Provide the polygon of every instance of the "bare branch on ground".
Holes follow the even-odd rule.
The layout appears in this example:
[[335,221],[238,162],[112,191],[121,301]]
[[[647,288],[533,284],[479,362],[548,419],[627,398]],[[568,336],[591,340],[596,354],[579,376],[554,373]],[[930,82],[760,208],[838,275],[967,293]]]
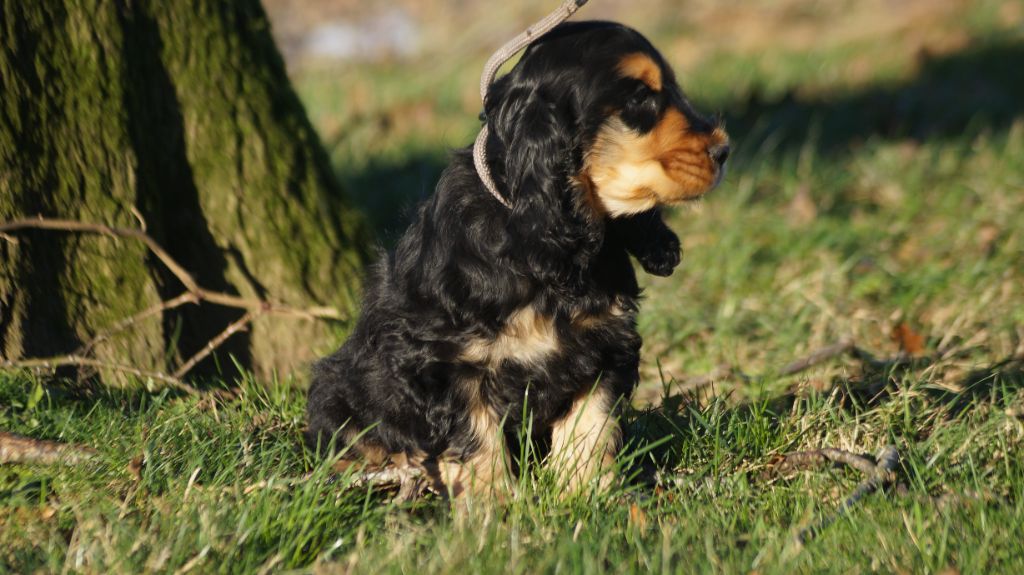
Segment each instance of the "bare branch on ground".
[[864,456],[843,450],[827,448],[788,454],[775,468],[776,472],[811,469],[828,462],[843,464],[860,471],[865,477],[857,486],[832,513],[821,518],[798,532],[795,540],[802,545],[813,539],[834,522],[852,509],[860,500],[881,488],[894,483],[896,475],[895,471],[899,461],[899,453],[894,445],[886,445],[879,453],[875,462]]
[[777,375],[781,377],[793,375],[799,373],[817,365],[827,360],[853,352],[856,348],[852,340],[847,339],[832,345],[821,348],[804,357],[791,362],[779,370]]
[[827,448],[817,450],[797,452],[786,455],[783,461],[776,466],[775,471],[779,473],[786,473],[790,471],[803,470],[818,467],[824,463],[829,461],[849,466],[865,474],[872,474],[875,470],[876,464],[867,457],[843,450]]
[[90,448],[61,442],[35,439],[0,431],[0,464],[13,463],[58,464],[56,463],[77,464],[91,459],[96,456],[96,451]]
[[[396,489],[396,494],[392,500],[399,502],[409,502],[423,495],[431,488],[432,482],[428,472],[419,465],[413,464],[402,458],[385,465],[376,467],[366,467],[356,470],[349,487],[374,487],[382,489]],[[335,471],[341,473],[360,464],[356,462],[342,460],[335,465]]]

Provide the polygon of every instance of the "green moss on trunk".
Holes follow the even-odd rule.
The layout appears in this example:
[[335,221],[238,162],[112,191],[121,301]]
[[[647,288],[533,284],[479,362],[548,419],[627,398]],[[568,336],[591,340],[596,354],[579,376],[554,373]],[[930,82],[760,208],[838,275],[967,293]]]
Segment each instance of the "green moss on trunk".
[[[135,213],[142,215],[150,233],[206,287],[261,298],[271,297],[296,305],[327,304],[351,311],[369,242],[364,221],[342,197],[316,135],[290,85],[258,0],[155,2],[84,0],[29,2],[2,0],[0,51],[0,220],[38,214],[126,226],[139,226]],[[65,353],[115,321],[180,292],[181,287],[138,243],[101,237],[39,232],[20,235],[18,245],[0,241],[0,347],[5,357]],[[100,356],[149,367],[166,368],[165,350],[174,344],[178,356],[189,356],[241,312],[204,306],[169,313],[98,350]],[[325,346],[325,325],[265,316],[246,334],[237,335],[226,349],[261,373],[296,367]]]
[[[123,32],[111,2],[28,2],[4,1],[0,75],[4,97],[0,117],[0,170],[5,174],[0,199],[0,220],[38,214],[122,225],[135,225],[130,212],[136,201],[136,158],[126,134],[127,116],[120,103],[125,79],[119,62],[123,47]],[[70,351],[99,328],[159,301],[145,262],[144,246],[93,236],[78,236],[47,232],[21,234],[18,245],[5,245],[0,261],[0,331],[4,356],[39,355]],[[132,338],[121,341],[117,351],[108,347],[98,350],[100,358],[116,355],[144,365],[160,365],[164,350],[159,326],[141,325]]]

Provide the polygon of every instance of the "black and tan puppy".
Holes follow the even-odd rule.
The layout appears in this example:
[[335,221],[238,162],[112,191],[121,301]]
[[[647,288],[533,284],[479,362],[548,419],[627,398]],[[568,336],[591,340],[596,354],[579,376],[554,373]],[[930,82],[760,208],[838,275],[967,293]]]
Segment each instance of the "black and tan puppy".
[[620,438],[614,411],[627,401],[637,382],[641,341],[635,321],[640,290],[629,257],[631,253],[650,274],[669,275],[680,260],[680,241],[663,223],[658,207],[697,199],[720,182],[729,150],[725,131],[693,110],[661,55],[635,30],[608,22],[565,23],[532,44],[512,71],[492,85],[485,110],[491,132],[486,151],[496,184],[512,207],[508,210],[487,191],[475,170],[469,150],[458,151],[395,250],[376,266],[367,283],[362,313],[352,335],[337,352],[315,364],[308,406],[308,440],[315,445],[351,446],[349,453],[376,465],[398,460],[425,467],[452,492],[488,490],[501,485],[507,466],[504,441],[530,417],[533,430],[573,490],[596,477],[613,462]]

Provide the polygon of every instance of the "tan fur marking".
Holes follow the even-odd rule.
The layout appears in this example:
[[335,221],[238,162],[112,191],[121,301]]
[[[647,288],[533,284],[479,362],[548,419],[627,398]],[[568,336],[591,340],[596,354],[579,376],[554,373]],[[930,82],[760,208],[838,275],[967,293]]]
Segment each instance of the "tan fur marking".
[[613,216],[619,216],[642,212],[661,204],[672,204],[699,197],[715,186],[719,176],[718,168],[708,155],[708,147],[728,141],[723,130],[718,129],[710,134],[691,133],[685,116],[678,109],[668,108],[652,131],[642,135],[628,127],[618,115],[610,117],[599,131],[594,143],[586,154],[583,171],[593,184],[596,193],[606,212]]
[[625,316],[625,312],[618,303],[613,303],[606,309],[598,313],[588,314],[578,313],[572,317],[572,327],[580,329],[591,329],[599,327],[608,322]]
[[362,435],[361,430],[357,430],[353,426],[346,424],[339,433],[337,448],[341,449],[347,447],[342,460],[373,466],[385,466],[392,455],[380,446],[367,441]]
[[661,70],[657,63],[648,55],[643,53],[634,53],[628,55],[621,60],[618,67],[619,71],[625,76],[637,79],[641,81],[654,91],[660,91],[663,87]]
[[[585,485],[600,473],[609,471],[613,465],[620,438],[619,426],[611,412],[614,402],[609,392],[600,387],[591,393],[578,398],[574,403],[567,416],[554,425],[552,431],[552,446],[548,461],[565,480],[569,491],[574,491]],[[601,488],[608,487],[612,479],[609,474],[601,479]]]
[[[469,408],[470,425],[478,447],[476,452],[466,461],[453,457],[440,462],[440,471],[444,482],[454,495],[464,492],[500,494],[508,490],[506,471],[509,467],[508,454],[505,445],[500,416],[480,396],[480,381],[466,381],[462,386]],[[494,338],[473,340],[460,353],[460,359],[496,369],[505,359],[527,364],[536,363],[560,349],[554,320],[541,314],[532,307],[525,307],[512,314],[501,331]]]
[[503,360],[511,360],[526,364],[536,363],[559,349],[556,329],[552,318],[541,315],[531,306],[519,310],[511,315],[503,329],[491,340],[480,339],[472,342],[464,348],[460,358],[466,361],[485,364],[495,369]]
[[383,466],[391,459],[391,454],[384,450],[382,447],[364,442],[358,442],[354,447],[364,461],[370,465]]
[[451,495],[456,496],[468,493],[487,495],[501,495],[509,489],[507,469],[510,469],[509,453],[505,446],[501,417],[480,397],[479,381],[463,383],[463,392],[468,395],[470,426],[477,445],[476,451],[467,459],[463,460],[453,456],[444,458],[439,464],[440,477]]

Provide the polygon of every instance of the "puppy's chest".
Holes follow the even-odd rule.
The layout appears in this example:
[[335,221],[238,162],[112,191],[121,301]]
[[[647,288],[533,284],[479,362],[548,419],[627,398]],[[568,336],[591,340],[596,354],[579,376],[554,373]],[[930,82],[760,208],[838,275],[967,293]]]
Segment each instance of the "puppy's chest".
[[552,360],[566,354],[578,352],[580,348],[590,348],[594,342],[607,340],[609,333],[632,328],[636,313],[630,310],[631,306],[620,301],[614,301],[595,311],[576,311],[558,314],[545,314],[533,306],[526,306],[512,313],[498,332],[484,336],[471,338],[463,345],[459,359],[495,371],[508,362],[521,367],[533,367],[542,368]]

